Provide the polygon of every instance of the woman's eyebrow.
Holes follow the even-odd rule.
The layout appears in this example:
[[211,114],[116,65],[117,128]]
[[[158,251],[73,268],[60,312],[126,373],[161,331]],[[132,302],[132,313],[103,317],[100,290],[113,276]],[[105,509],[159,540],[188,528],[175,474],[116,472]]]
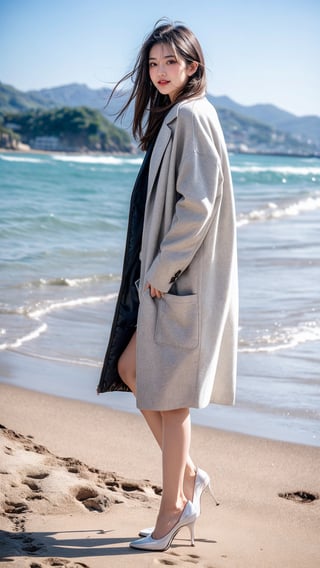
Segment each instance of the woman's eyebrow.
[[[171,58],[176,56],[173,54],[169,54],[171,55],[166,55],[162,58],[166,59]],[[149,57],[149,60],[155,60],[158,58],[153,57]]]

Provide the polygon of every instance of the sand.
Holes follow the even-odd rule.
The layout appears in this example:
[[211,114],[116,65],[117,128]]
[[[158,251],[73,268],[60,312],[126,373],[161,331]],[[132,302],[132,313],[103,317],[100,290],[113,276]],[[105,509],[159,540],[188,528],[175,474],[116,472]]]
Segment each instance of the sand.
[[278,442],[201,427],[193,427],[192,455],[197,464],[209,473],[220,505],[216,507],[208,492],[203,495],[201,515],[197,522],[195,547],[190,547],[187,529],[182,529],[167,552],[141,552],[129,548],[129,541],[136,539],[139,529],[154,524],[161,493],[161,453],[140,416],[113,411],[102,406],[59,398],[1,384],[0,389],[0,552],[0,566],[39,568],[51,566],[74,568],[185,566],[212,568],[313,568],[320,567],[320,448]]

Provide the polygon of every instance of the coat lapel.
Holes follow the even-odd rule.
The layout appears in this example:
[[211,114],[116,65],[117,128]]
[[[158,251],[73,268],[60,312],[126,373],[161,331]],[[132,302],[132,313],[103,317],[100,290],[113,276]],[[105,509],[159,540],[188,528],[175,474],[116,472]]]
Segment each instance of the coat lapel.
[[171,137],[171,132],[170,123],[177,117],[178,109],[179,105],[177,104],[169,111],[164,120],[157,137],[155,143],[152,153],[149,170],[148,188],[147,201],[148,201],[151,192],[154,185],[155,180],[161,164],[162,158],[169,142]]

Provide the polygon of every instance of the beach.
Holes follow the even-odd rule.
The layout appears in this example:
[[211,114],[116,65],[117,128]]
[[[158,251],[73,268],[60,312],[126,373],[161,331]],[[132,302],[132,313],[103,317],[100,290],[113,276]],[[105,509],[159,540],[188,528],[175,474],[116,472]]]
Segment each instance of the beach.
[[270,440],[198,426],[193,427],[192,455],[196,463],[210,474],[213,488],[220,505],[216,506],[209,493],[202,495],[201,515],[196,524],[195,547],[190,546],[187,529],[182,529],[166,552],[141,552],[129,548],[129,542],[136,538],[139,530],[154,523],[161,494],[161,459],[160,452],[140,415],[116,411],[97,405],[0,384],[1,441],[0,492],[1,566],[28,567],[64,566],[70,568],[178,566],[196,566],[210,568],[315,568],[319,566],[320,548],[319,535],[320,521],[319,478],[320,448]]

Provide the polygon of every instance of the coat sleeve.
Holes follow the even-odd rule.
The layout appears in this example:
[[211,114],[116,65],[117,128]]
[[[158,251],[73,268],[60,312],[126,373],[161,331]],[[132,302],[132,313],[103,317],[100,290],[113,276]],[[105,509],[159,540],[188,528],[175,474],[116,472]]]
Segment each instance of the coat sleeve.
[[176,170],[176,190],[178,198],[171,224],[160,245],[159,251],[146,275],[146,280],[156,288],[167,293],[174,282],[190,264],[194,256],[200,247],[213,220],[218,209],[221,197],[220,190],[222,183],[221,163],[215,142],[215,136],[209,121],[203,121],[190,109],[183,109],[178,117],[174,137],[176,144],[176,155],[177,159]]

